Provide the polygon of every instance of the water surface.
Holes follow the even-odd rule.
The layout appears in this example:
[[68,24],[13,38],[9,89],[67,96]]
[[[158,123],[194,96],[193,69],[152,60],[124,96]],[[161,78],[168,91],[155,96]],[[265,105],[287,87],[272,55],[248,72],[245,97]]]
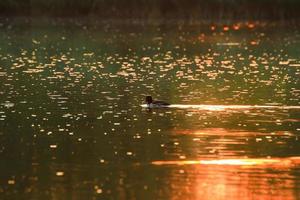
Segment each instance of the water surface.
[[[0,172],[1,179],[0,192],[1,199],[204,199],[281,199],[298,199],[300,195],[299,97],[300,93],[299,75],[300,71],[300,35],[298,27],[259,22],[253,23],[247,22],[222,25],[208,23],[187,25],[170,23],[162,24],[92,22],[75,20],[33,20],[15,19],[1,22],[0,31],[0,153],[1,157]],[[170,108],[148,110],[142,107],[145,95],[151,95],[156,99],[165,100],[173,104]]]

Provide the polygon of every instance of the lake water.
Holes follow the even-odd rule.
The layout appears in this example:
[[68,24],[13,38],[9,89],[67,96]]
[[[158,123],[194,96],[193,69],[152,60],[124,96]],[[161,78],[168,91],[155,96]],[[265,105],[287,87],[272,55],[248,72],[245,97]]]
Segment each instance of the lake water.
[[[300,195],[300,78],[300,30],[298,26],[259,22],[251,23],[246,22],[223,25],[208,23],[191,24],[169,23],[132,23],[103,21],[10,19],[1,21],[0,28],[0,176],[0,199],[173,199],[223,200],[228,199],[272,199],[297,200]],[[175,104],[168,108],[147,110],[141,106],[146,95]]]

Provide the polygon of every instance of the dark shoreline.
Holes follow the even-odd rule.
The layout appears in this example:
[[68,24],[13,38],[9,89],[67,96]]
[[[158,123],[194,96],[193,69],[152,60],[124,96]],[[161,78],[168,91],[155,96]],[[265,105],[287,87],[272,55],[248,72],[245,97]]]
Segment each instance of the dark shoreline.
[[253,24],[257,27],[272,26],[293,28],[297,29],[300,25],[300,19],[273,20],[268,19],[268,20],[263,19],[259,20],[237,19],[221,19],[217,20],[213,19],[192,19],[188,20],[180,18],[164,19],[166,18],[151,18],[147,19],[135,18],[107,18],[98,18],[94,16],[74,17],[53,17],[45,16],[41,17],[29,16],[0,16],[0,28],[5,27],[11,25],[25,26],[29,26],[33,25],[42,27],[43,26],[50,26],[48,25],[61,26],[68,25],[72,24],[76,26],[88,26],[99,27],[108,25],[112,26],[125,25],[139,25],[143,26],[152,25],[161,26],[165,25],[172,26],[183,26],[187,25],[198,26],[211,26],[211,25],[219,27],[228,26],[239,25],[242,27],[248,26],[248,24]]
[[296,0],[84,0],[50,0],[46,1],[34,0],[8,0],[0,2],[0,16],[7,17],[60,17],[64,18],[75,17],[86,17],[91,16],[100,19],[141,19],[145,20],[152,19],[180,19],[184,21],[203,20],[211,20],[215,21],[224,20],[259,20],[282,21],[293,20],[300,21],[300,1]]

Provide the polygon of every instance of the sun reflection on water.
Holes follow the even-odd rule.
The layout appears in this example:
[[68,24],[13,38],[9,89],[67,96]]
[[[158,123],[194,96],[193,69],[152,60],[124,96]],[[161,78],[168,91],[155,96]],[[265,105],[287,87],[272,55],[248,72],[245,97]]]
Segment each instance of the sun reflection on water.
[[179,160],[159,161],[153,161],[152,164],[155,165],[218,165],[229,166],[233,165],[238,166],[263,166],[263,167],[272,165],[272,167],[284,167],[294,165],[299,165],[300,163],[300,157],[291,157],[289,158],[256,158],[258,159],[252,158],[242,158],[222,159],[201,160]]
[[300,164],[300,157],[292,157],[288,158],[257,158],[245,159],[241,158],[212,160],[160,161],[153,161],[152,164],[158,167],[165,167],[174,165],[166,176],[161,178],[164,183],[171,186],[170,199],[199,199],[203,200],[220,199],[240,199],[244,200],[257,199],[272,199],[279,200],[283,199],[294,200],[295,196],[289,188],[293,188],[297,187],[297,181],[293,175],[293,171],[296,171]]

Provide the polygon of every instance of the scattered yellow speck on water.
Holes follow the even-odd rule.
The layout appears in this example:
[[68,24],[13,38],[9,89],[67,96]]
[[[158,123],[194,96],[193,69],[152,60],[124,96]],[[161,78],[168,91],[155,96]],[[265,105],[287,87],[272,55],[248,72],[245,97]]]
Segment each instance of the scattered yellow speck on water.
[[56,176],[64,176],[64,172],[60,171],[57,171],[56,174]]
[[100,188],[96,190],[96,192],[97,194],[101,194],[102,192],[102,188],[101,190]]
[[51,145],[50,144],[50,148],[55,149],[53,148],[57,148],[57,145],[53,145],[55,144]]
[[100,194],[104,191],[100,188],[98,187],[100,186],[95,185],[94,188],[97,194]]

